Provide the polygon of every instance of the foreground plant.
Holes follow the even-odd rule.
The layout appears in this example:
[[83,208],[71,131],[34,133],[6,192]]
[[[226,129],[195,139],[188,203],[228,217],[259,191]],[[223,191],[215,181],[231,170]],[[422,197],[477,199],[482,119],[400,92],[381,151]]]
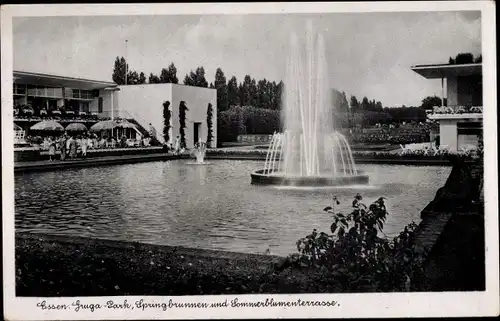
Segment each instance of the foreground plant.
[[314,269],[321,279],[317,281],[327,284],[335,284],[345,291],[401,291],[408,290],[411,282],[420,270],[424,257],[423,249],[419,248],[414,242],[417,225],[412,222],[396,237],[390,241],[383,232],[383,227],[388,215],[383,196],[368,207],[362,202],[362,198],[358,193],[352,202],[353,211],[346,215],[335,211],[335,206],[341,204],[335,196],[333,205],[323,209],[332,216],[333,221],[330,227],[331,234],[315,231],[297,241],[298,254],[293,254],[290,258],[294,264],[304,268]]

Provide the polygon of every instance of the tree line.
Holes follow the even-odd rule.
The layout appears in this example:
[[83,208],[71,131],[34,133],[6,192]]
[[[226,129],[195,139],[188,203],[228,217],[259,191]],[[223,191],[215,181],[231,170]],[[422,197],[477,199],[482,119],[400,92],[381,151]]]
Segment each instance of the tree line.
[[[184,85],[212,88],[217,90],[217,110],[221,112],[227,110],[232,106],[251,106],[265,109],[280,110],[282,102],[281,98],[284,85],[282,81],[278,82],[265,79],[257,80],[249,75],[245,76],[242,82],[238,82],[237,78],[233,75],[228,81],[224,73],[221,68],[217,68],[213,83],[207,81],[204,67],[200,66],[185,75],[183,82]],[[151,73],[147,79],[145,73],[130,69],[124,57],[116,57],[112,76],[112,80],[119,85],[125,85],[165,83],[180,83],[177,74],[177,69],[173,62],[166,68],[162,68],[158,75]]]

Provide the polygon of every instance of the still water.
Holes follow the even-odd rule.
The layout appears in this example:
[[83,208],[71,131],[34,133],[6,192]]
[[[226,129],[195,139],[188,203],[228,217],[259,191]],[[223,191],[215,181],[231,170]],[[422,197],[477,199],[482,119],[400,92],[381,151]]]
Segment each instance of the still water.
[[438,188],[444,185],[452,167],[423,167],[392,165],[358,165],[359,169],[370,175],[371,185],[345,188],[307,189],[258,186],[250,185],[250,172],[263,167],[263,161],[247,161],[215,160],[206,165],[190,165],[188,160],[171,161],[64,170],[60,171],[20,174],[15,176],[15,219],[17,231],[28,231],[133,241],[252,253],[262,253],[269,248],[272,254],[286,255],[295,251],[295,243],[297,239],[306,235],[315,228],[328,233],[332,217],[323,211],[324,206],[331,205],[333,195],[341,200],[338,210],[349,211],[355,193],[360,193],[367,205],[381,196],[386,196],[389,216],[383,231],[389,236],[394,236],[412,221],[418,222],[421,210],[432,200]]

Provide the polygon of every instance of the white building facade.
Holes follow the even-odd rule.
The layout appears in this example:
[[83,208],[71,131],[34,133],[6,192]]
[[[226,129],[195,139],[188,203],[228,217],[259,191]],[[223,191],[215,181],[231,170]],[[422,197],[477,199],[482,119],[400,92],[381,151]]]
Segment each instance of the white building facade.
[[[421,65],[410,68],[427,79],[441,79],[442,91],[442,106],[436,106],[431,114],[429,114],[428,118],[439,122],[439,129],[440,145],[447,146],[450,151],[458,151],[472,148],[478,145],[479,137],[482,137],[483,110],[482,87],[482,63],[465,64]],[[444,102],[445,97],[447,101],[445,107]]]
[[209,126],[207,118],[210,103],[212,110],[211,126],[212,134],[212,139],[209,147],[216,147],[217,141],[217,95],[215,89],[166,83],[160,84],[148,84],[119,86],[110,99],[114,100],[111,109],[103,112],[112,117],[133,118],[146,129],[153,127],[157,138],[160,142],[165,143],[163,132],[164,126],[163,106],[164,102],[170,102],[169,109],[171,113],[169,139],[168,143],[174,143],[176,136],[180,136],[180,128],[179,107],[183,101],[187,108],[185,122],[185,130],[186,148],[192,148],[197,141],[207,142]]

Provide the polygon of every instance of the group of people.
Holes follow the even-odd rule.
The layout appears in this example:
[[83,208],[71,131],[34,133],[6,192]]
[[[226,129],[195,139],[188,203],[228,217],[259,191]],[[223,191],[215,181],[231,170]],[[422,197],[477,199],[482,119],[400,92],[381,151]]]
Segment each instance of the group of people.
[[60,160],[64,160],[67,158],[71,159],[75,159],[78,155],[80,153],[82,157],[86,157],[88,148],[93,144],[93,137],[89,136],[75,136],[64,134],[57,138],[53,137],[49,137],[44,141],[44,145],[48,145],[49,156],[49,160],[51,161],[55,160],[56,151],[60,151]]
[[[72,135],[65,133],[59,137],[45,137],[42,143],[42,148],[49,151],[49,160],[53,161],[58,150],[60,153],[60,159],[64,160],[67,158],[74,159],[80,156],[85,158],[89,149],[96,149],[100,148],[102,149],[120,147],[124,148],[129,146],[129,141],[124,135],[118,141],[113,137],[104,137],[100,138],[95,134]],[[150,138],[147,137],[140,140],[139,145],[142,146],[150,146]]]

